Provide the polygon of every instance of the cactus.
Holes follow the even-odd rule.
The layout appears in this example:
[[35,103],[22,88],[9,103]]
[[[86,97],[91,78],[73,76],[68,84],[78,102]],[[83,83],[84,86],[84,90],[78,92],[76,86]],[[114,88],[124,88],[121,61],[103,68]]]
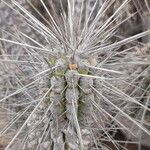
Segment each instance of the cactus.
[[[145,116],[150,112],[149,103],[149,64],[149,42],[150,26],[145,26],[146,21],[141,18],[145,16],[149,19],[150,14],[149,9],[150,4],[145,0],[141,1],[129,0],[75,0],[71,1],[67,0],[40,0],[35,2],[28,0],[0,0],[0,27],[1,25],[0,39],[1,43],[0,48],[0,80],[1,86],[0,101],[1,107],[9,112],[8,116],[9,122],[2,129],[0,125],[0,137],[6,136],[10,136],[8,142],[5,146],[6,150],[12,149],[29,150],[45,150],[49,149],[56,150],[79,150],[110,149],[114,150],[123,149],[127,149],[129,143],[134,143],[138,144],[138,150],[142,145],[142,135],[147,134],[150,138],[150,132],[146,124],[148,124]],[[118,132],[124,133],[125,139],[114,139]],[[138,24],[137,28],[133,29],[135,24]]]

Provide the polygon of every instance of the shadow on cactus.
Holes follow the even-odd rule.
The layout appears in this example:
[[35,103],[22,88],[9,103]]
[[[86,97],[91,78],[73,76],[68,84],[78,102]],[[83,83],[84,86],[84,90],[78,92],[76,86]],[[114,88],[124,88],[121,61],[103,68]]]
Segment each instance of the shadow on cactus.
[[[75,0],[71,1],[67,0],[47,1],[40,0],[36,2],[28,0],[7,0],[5,1],[1,0],[0,5],[0,27],[1,25],[0,39],[1,43],[0,48],[0,87],[1,91],[0,96],[1,109],[6,111],[0,115],[8,118],[2,117],[2,122],[7,122],[0,125],[0,137],[8,137],[7,142],[4,146],[6,150],[12,149],[27,150],[88,150],[101,149],[124,150],[143,149],[143,135],[150,139],[149,122],[146,115],[150,111],[149,104],[149,90],[150,85],[145,82],[148,78],[150,61],[149,47],[143,52],[141,49],[148,45],[149,40],[145,41],[148,37],[150,33],[149,26],[145,29],[142,25],[143,21],[143,16],[150,20],[148,0],[137,3],[133,0],[123,0],[119,1],[113,0],[80,0]],[[133,26],[137,24],[141,26],[140,30],[136,28],[136,34],[133,33]]]

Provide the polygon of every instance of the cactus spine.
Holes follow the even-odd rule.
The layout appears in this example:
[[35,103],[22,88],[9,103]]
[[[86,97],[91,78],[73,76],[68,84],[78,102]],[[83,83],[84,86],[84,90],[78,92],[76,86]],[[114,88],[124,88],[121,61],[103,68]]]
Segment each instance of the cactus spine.
[[[2,28],[0,40],[1,42],[0,53],[3,59],[0,59],[1,66],[0,71],[2,75],[1,84],[2,93],[0,96],[0,102],[4,108],[12,113],[10,121],[0,133],[1,137],[7,132],[11,133],[11,138],[6,146],[6,150],[10,149],[18,144],[19,149],[36,150],[45,150],[49,149],[56,150],[82,150],[107,149],[111,143],[117,150],[122,148],[126,149],[126,145],[119,144],[123,141],[117,141],[113,138],[119,130],[126,136],[141,146],[139,141],[141,133],[146,133],[150,137],[150,130],[143,125],[145,113],[150,111],[148,102],[149,84],[145,86],[145,78],[148,78],[146,73],[149,72],[149,49],[142,56],[137,53],[137,48],[146,45],[137,39],[145,37],[150,34],[150,30],[146,27],[146,31],[136,34],[130,31],[134,29],[129,28],[127,32],[123,30],[131,26],[132,22],[138,23],[138,15],[143,12],[139,12],[140,2],[135,5],[135,0],[95,0],[66,0],[48,1],[40,0],[36,3],[40,6],[35,8],[31,2],[15,0],[1,0],[0,7],[0,24]],[[144,1],[145,10],[149,11],[148,2]],[[8,32],[6,27],[7,19],[10,30]],[[17,125],[20,129],[15,131]],[[137,129],[140,134],[136,134]],[[129,140],[124,140],[125,144]],[[43,11],[46,15],[41,14]],[[38,15],[36,18],[35,13]]]

